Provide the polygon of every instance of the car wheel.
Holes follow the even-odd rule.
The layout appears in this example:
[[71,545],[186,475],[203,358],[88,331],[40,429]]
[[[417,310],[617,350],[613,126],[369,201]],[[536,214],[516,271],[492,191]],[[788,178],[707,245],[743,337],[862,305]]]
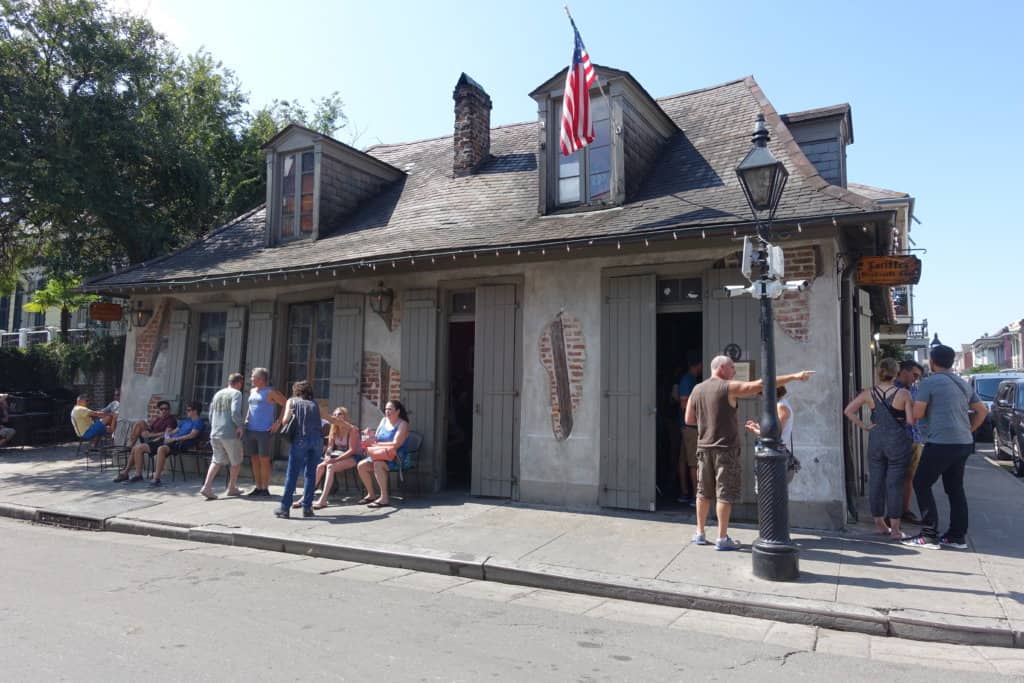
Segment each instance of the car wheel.
[[1012,457],[1013,465],[1012,469],[1015,476],[1020,477],[1024,477],[1024,458],[1022,458],[1022,452],[1019,438],[1014,438],[1013,447],[1013,453]]

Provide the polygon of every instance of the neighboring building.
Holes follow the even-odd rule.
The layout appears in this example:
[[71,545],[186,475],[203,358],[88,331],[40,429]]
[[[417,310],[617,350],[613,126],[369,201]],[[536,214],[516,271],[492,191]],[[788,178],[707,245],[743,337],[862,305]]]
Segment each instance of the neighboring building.
[[1005,327],[998,332],[992,335],[984,334],[972,343],[973,356],[975,365],[993,365],[999,368],[1010,368],[1009,355],[1010,339]]
[[961,344],[961,350],[956,352],[954,366],[954,371],[959,374],[964,374],[974,366],[973,357],[973,347],[969,344]]
[[[749,148],[756,115],[766,115],[772,150],[791,173],[775,222],[790,279],[812,279],[812,288],[776,301],[776,347],[779,372],[811,368],[818,373],[809,384],[791,387],[799,422],[793,440],[804,467],[791,486],[791,522],[799,527],[840,528],[866,477],[863,436],[843,424],[842,405],[872,378],[870,341],[879,324],[894,323],[890,290],[856,288],[852,276],[858,255],[891,254],[900,225],[909,225],[911,202],[902,194],[903,209],[846,188],[846,147],[854,139],[848,104],[780,117],[751,77],[656,100],[627,72],[597,66],[606,97],[594,89],[595,143],[568,159],[557,155],[563,70],[534,90],[539,120],[491,128],[489,95],[464,74],[455,86],[455,135],[359,150],[294,124],[267,142],[268,203],[211,232],[183,250],[89,282],[85,289],[125,297],[154,314],[147,326],[133,329],[127,339],[122,413],[139,418],[158,400],[206,399],[233,372],[266,365],[278,387],[306,378],[331,405],[347,405],[362,427],[378,423],[385,400],[400,396],[424,442],[415,476],[426,491],[465,486],[472,494],[542,503],[652,510],[667,502],[657,490],[670,491],[676,458],[656,435],[676,425],[658,421],[676,371],[694,351],[706,360],[730,348],[753,378],[761,375],[758,301],[725,296],[724,285],[745,284],[738,266],[741,238],[755,229],[734,170]],[[755,518],[751,438],[745,440],[744,497],[736,516]],[[742,403],[741,419],[757,417],[759,401]]]
[[[24,311],[23,306],[30,302],[35,292],[46,287],[48,281],[41,268],[27,268],[19,277],[15,292],[0,297],[0,345],[18,345],[18,332],[23,330],[28,332],[29,343],[43,342],[57,335],[61,322],[60,310],[56,309],[49,309],[43,313],[30,313]],[[88,307],[72,311],[70,325],[71,330],[102,330],[103,334],[122,336],[127,332],[127,324],[123,322],[103,323],[90,320]]]

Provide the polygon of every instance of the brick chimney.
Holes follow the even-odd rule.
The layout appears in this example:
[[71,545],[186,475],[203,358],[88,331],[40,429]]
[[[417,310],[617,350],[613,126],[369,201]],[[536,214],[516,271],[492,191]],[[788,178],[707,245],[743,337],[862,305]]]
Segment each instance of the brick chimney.
[[491,99],[479,84],[463,72],[454,89],[453,98],[455,102],[454,149],[454,161],[453,168],[455,176],[462,176],[470,174],[490,156],[490,111],[492,107]]

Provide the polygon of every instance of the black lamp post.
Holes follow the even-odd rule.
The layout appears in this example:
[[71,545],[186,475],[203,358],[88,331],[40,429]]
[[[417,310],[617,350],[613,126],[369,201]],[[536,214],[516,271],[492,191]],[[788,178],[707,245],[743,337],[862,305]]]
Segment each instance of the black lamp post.
[[752,291],[759,293],[762,354],[763,409],[760,424],[760,436],[755,447],[755,470],[758,486],[759,538],[752,544],[753,574],[759,578],[778,581],[794,580],[800,575],[798,550],[789,536],[787,474],[788,455],[780,443],[780,427],[777,411],[772,299],[768,295],[770,282],[769,253],[771,237],[771,224],[788,178],[787,170],[766,147],[769,137],[763,114],[759,114],[752,139],[753,147],[735,170],[757,225],[758,247],[755,259],[761,273]]

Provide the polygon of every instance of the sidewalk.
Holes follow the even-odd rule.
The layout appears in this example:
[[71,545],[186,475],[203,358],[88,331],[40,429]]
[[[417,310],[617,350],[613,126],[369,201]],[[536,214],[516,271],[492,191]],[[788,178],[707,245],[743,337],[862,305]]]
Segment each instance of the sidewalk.
[[918,550],[875,539],[868,521],[843,532],[797,531],[792,535],[801,548],[799,581],[775,584],[752,577],[749,545],[758,535],[753,525],[736,524],[731,535],[745,544],[740,552],[725,553],[688,544],[694,530],[693,513],[653,514],[553,509],[454,495],[420,495],[379,511],[341,502],[318,512],[315,519],[277,520],[272,513],[278,500],[237,498],[206,501],[195,494],[201,483],[195,475],[155,490],[143,484],[112,484],[113,473],[75,460],[73,447],[0,451],[0,515],[40,521],[60,521],[109,530],[250,547],[419,570],[524,585],[882,635],[974,645],[1024,647],[1024,538],[1019,529],[1024,520],[1024,483],[986,460],[982,450],[968,462],[967,487],[971,508],[970,550]]

